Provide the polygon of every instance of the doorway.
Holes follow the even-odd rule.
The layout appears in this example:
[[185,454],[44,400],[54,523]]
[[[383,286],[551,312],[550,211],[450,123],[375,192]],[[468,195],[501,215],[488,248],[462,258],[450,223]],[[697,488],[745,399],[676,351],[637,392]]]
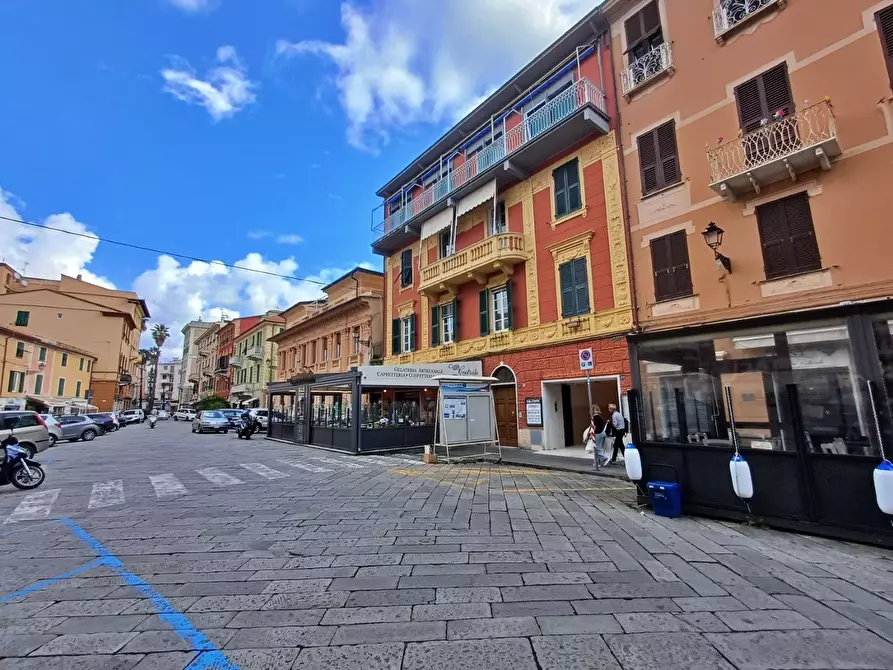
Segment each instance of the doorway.
[[500,381],[492,383],[497,429],[500,444],[504,446],[518,446],[517,397],[515,376],[512,370],[506,366],[499,366],[492,375]]
[[[583,433],[588,428],[590,420],[589,400],[586,379],[576,379],[547,381],[543,383],[544,433],[544,449],[559,452],[555,454],[582,457],[584,453]],[[620,385],[618,376],[591,378],[590,383],[593,404],[599,405],[603,417],[607,418],[607,407],[611,402],[620,406]]]

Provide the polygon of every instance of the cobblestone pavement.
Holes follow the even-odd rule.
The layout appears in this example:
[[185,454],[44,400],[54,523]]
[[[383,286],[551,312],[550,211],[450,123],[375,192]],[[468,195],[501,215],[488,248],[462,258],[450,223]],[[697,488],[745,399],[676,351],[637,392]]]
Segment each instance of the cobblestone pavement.
[[408,457],[357,458],[259,440],[239,441],[232,435],[191,435],[187,425],[170,422],[153,431],[139,425],[88,443],[64,445],[40,456],[49,462],[47,483],[33,494],[0,488],[0,670],[239,668],[437,669],[442,668],[532,669],[769,668],[893,668],[893,599],[893,562],[888,551],[695,518],[661,519],[634,509],[632,487],[616,480],[495,465],[425,466]]

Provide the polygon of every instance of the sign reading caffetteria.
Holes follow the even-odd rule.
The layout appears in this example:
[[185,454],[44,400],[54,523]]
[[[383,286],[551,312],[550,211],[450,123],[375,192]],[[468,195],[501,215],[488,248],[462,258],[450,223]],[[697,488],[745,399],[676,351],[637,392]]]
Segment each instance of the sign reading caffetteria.
[[434,384],[432,377],[443,375],[477,377],[482,376],[482,361],[471,361],[469,362],[437,363],[413,365],[379,366],[359,366],[362,376],[362,385],[367,386],[379,386],[383,387],[398,386],[423,386],[427,384]]

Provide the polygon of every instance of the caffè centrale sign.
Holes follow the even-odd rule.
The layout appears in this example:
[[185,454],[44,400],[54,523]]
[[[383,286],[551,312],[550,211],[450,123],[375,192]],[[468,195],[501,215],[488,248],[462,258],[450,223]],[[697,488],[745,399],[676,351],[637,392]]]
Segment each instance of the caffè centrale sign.
[[370,366],[360,366],[363,386],[423,386],[427,384],[434,384],[432,378],[439,375],[462,376],[473,377],[482,375],[482,361],[469,361],[467,362],[435,363],[420,365]]

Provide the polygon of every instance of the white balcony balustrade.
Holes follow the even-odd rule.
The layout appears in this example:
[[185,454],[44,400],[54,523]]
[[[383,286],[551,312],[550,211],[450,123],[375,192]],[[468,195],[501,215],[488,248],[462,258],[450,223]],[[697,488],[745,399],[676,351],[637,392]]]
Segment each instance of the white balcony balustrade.
[[722,41],[724,35],[762,12],[774,7],[783,7],[786,0],[721,0],[713,11],[713,20],[715,37],[718,41]]
[[644,55],[629,64],[621,73],[621,80],[623,95],[628,96],[636,90],[663,73],[671,73],[673,69],[672,49],[669,43],[663,43]]

